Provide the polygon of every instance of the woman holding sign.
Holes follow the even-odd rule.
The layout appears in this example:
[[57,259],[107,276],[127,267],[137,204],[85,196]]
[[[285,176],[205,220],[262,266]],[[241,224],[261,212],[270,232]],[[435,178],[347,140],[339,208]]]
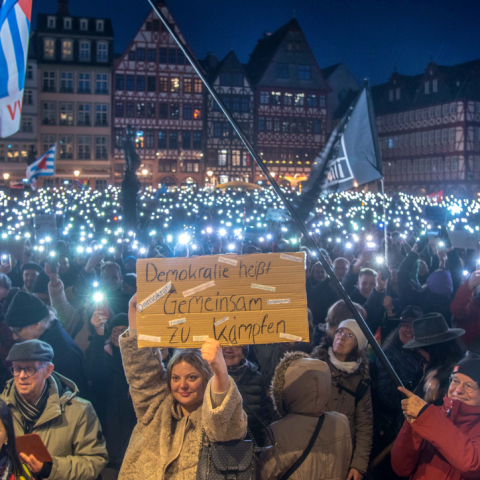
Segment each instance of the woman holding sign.
[[213,339],[208,338],[200,349],[176,350],[166,369],[161,362],[160,350],[155,348],[138,349],[136,327],[136,300],[136,294],[129,303],[129,328],[120,338],[120,345],[125,371],[138,421],[131,438],[118,479],[136,480],[174,478],[195,479],[199,455],[202,427],[211,442],[221,442],[244,438],[246,433],[247,417],[242,408],[242,399],[234,382],[228,375],[220,343]]

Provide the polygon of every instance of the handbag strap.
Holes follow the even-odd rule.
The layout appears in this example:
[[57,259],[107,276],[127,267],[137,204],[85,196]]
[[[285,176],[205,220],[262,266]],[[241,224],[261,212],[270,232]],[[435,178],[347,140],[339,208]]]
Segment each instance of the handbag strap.
[[319,419],[316,426],[315,430],[312,436],[308,445],[302,454],[295,462],[286,473],[282,476],[280,480],[286,480],[299,468],[311,451],[323,425],[325,417],[324,413]]
[[272,430],[270,426],[257,414],[255,412],[243,399],[243,406],[248,410],[247,413],[251,413],[262,425],[267,431],[270,438],[271,444],[271,446],[276,446],[276,440]]

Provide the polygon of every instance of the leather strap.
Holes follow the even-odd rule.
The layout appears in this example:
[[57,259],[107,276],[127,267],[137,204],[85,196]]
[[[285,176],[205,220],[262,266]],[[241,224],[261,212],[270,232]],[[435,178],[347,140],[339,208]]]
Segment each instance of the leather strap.
[[325,413],[319,419],[316,426],[315,430],[312,436],[308,445],[305,450],[302,454],[290,468],[281,478],[280,480],[286,480],[299,468],[311,451],[319,434],[325,419]]

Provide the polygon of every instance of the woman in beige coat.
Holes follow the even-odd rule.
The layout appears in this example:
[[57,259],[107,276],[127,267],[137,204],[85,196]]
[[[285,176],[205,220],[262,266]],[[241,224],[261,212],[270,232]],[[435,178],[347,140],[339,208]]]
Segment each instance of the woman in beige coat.
[[347,480],[361,480],[367,471],[372,443],[373,427],[373,418],[368,360],[366,351],[367,340],[358,326],[355,320],[345,320],[339,324],[333,340],[329,336],[325,337],[324,342],[312,352],[312,357],[325,361],[330,368],[332,379],[332,387],[326,410],[342,413],[348,417],[353,445],[353,454]]
[[129,303],[129,329],[120,338],[120,345],[125,371],[137,417],[137,425],[132,434],[118,480],[164,480],[180,480],[195,479],[199,454],[202,428],[204,428],[209,441],[220,442],[244,438],[246,433],[247,417],[242,408],[242,399],[233,381],[228,375],[220,344],[215,340],[207,338],[201,350],[178,350],[171,359],[166,371],[161,361],[160,350],[152,348],[138,348],[136,329],[136,295]]

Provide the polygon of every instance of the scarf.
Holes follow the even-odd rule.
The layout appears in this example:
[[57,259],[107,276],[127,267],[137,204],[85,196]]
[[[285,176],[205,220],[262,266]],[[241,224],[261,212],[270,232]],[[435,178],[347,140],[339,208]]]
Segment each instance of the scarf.
[[336,357],[332,347],[329,347],[328,350],[329,359],[333,366],[334,366],[339,370],[346,373],[351,374],[357,371],[361,363],[360,357],[356,362],[342,362]]
[[30,433],[33,427],[42,414],[46,406],[49,396],[49,382],[45,381],[44,388],[33,404],[30,403],[21,398],[16,389],[15,389],[14,393],[17,407],[23,418],[24,430],[26,434]]
[[12,466],[11,461],[5,451],[5,447],[0,450],[0,480],[9,480],[10,477],[12,472]]
[[242,359],[239,365],[227,367],[228,374],[232,377],[236,384],[240,381],[244,374],[248,369],[246,359]]

